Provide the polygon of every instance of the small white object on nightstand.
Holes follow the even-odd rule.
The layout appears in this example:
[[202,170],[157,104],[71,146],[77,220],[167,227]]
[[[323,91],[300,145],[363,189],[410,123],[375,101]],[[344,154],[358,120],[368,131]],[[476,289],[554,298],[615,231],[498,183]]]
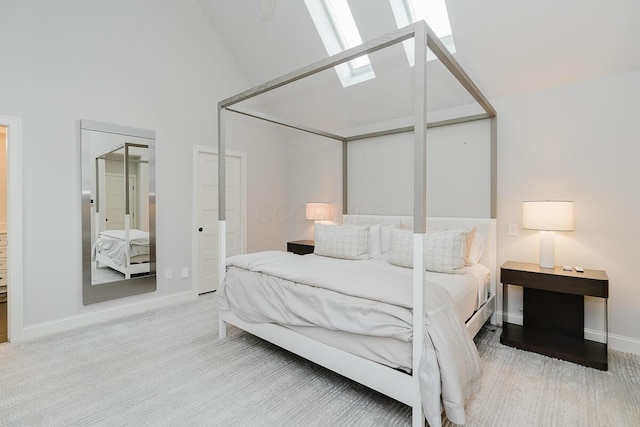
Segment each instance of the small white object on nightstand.
[[583,268],[580,266],[576,266],[574,267],[576,271],[577,272],[582,273],[584,272],[584,268]]
[[572,271],[572,267],[567,265],[564,265],[563,268],[563,270],[568,271]]

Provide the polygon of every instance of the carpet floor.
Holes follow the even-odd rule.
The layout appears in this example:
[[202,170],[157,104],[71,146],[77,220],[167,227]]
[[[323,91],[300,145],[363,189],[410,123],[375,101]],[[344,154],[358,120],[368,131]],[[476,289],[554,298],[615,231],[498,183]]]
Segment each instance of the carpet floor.
[[[167,307],[99,325],[74,330],[27,343],[0,345],[0,426],[111,426],[115,425],[166,426],[410,426],[410,408],[230,326],[227,339],[219,340],[217,334],[217,317],[212,294],[188,303]],[[604,372],[499,345],[499,329],[494,333],[483,329],[476,338],[483,365],[481,388],[467,403],[468,426],[640,426],[640,356],[613,351],[609,352],[609,371]]]

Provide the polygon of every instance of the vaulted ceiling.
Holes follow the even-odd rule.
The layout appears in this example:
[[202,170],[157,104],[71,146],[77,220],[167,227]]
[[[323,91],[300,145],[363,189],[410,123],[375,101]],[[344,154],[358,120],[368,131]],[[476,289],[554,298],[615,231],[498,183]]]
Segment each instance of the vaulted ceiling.
[[[636,0],[547,0],[525,1],[501,0],[447,0],[447,6],[457,52],[453,55],[490,100],[640,69],[640,24],[640,2]],[[337,131],[363,126],[369,123],[405,117],[411,114],[411,71],[401,46],[398,45],[370,55],[376,78],[344,89],[332,69],[261,98],[260,106],[270,114],[284,117],[327,130]],[[326,52],[303,0],[277,0],[272,18],[261,22],[262,1],[258,0],[198,0],[199,4],[252,86],[262,83],[327,57]],[[348,0],[363,40],[369,40],[397,29],[388,0]],[[472,103],[470,98],[437,60],[428,64],[428,110],[437,111]]]

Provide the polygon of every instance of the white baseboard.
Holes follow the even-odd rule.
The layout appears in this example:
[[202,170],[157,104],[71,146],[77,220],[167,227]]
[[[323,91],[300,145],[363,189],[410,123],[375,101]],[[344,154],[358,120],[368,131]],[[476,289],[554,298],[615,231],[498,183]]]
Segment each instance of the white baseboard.
[[21,335],[21,341],[26,341],[73,329],[80,327],[92,325],[116,319],[130,315],[140,313],[170,305],[191,301],[195,298],[194,293],[190,290],[183,292],[177,293],[159,297],[125,305],[113,307],[99,311],[77,315],[24,327]]
[[[640,340],[635,338],[627,337],[609,333],[608,336],[608,348],[619,351],[640,355]],[[604,343],[606,338],[604,331],[596,330],[585,328],[584,333],[585,338],[589,340]],[[507,322],[520,325],[523,325],[523,318],[522,314],[507,313]],[[498,311],[497,314],[498,324],[502,324],[502,312]]]
[[[78,315],[30,326],[24,327],[21,336],[21,341],[26,341],[77,328],[104,322],[166,306],[190,301],[195,298],[193,291],[185,291],[135,303],[111,308],[100,311]],[[608,333],[608,345],[610,349],[640,355],[640,339]],[[604,332],[585,328],[585,338],[599,342],[604,342]],[[522,314],[507,313],[507,322],[522,325],[523,319]],[[502,312],[496,311],[498,324],[502,323]]]
[[[609,333],[608,336],[608,347],[614,350],[640,355],[640,340],[635,338],[627,337]],[[593,331],[599,333],[603,337],[605,336],[601,331]],[[587,330],[585,330],[585,337],[587,333]]]

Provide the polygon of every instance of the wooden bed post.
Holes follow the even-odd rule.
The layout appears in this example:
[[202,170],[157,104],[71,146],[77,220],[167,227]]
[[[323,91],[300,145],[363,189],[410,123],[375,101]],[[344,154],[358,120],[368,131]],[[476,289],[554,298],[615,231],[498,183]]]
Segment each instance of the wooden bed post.
[[415,25],[415,57],[414,80],[414,230],[413,277],[413,360],[412,373],[416,399],[412,409],[412,423],[413,427],[425,426],[425,415],[422,407],[419,376],[421,359],[423,351],[424,329],[424,289],[425,275],[423,251],[424,247],[424,236],[426,232],[426,91],[426,63],[427,37],[426,24],[423,20]]

